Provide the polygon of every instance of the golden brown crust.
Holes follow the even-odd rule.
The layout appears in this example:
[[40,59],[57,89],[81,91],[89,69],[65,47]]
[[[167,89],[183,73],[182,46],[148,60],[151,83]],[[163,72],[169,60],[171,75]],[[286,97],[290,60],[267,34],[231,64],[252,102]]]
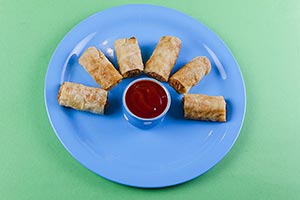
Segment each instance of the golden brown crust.
[[141,74],[142,71],[139,69],[134,69],[130,70],[124,73],[123,76],[125,78],[134,77],[140,74]]
[[170,77],[169,84],[179,93],[186,93],[195,85],[206,75],[210,72],[211,68],[211,65],[209,60],[207,57],[203,56],[204,57],[196,57],[186,64]]
[[61,98],[62,89],[66,86],[64,86],[66,82],[63,82],[63,83],[60,88],[58,94],[57,98],[59,103],[60,100]]
[[151,77],[156,79],[157,80],[162,82],[166,82],[166,79],[162,76],[161,75],[154,72],[148,72],[147,75]]
[[164,82],[168,82],[169,76],[176,62],[181,46],[181,41],[179,38],[171,36],[163,36],[158,43],[152,54],[150,58],[146,63],[145,69],[145,73],[152,77]]
[[178,93],[183,94],[181,93],[186,93],[187,91],[186,87],[184,87],[184,86],[180,81],[176,79],[171,77],[169,80],[170,87],[171,85]]
[[61,86],[59,90],[58,97],[58,104],[66,107],[70,107],[74,109],[84,111],[88,111],[97,114],[104,114],[104,111],[107,103],[107,99],[108,93],[106,90],[99,88],[90,87],[75,83],[69,82],[64,82]]
[[83,66],[85,69],[94,79],[103,89],[108,90],[109,90],[116,85],[122,80],[122,76],[120,74],[114,67],[112,64],[105,56],[100,50],[98,50],[94,47],[89,47],[83,54],[79,59],[79,64]]
[[134,36],[130,38],[125,38],[116,40],[114,44],[116,55],[118,61],[119,69],[121,73],[124,78],[127,78],[135,76],[139,74],[144,70],[144,66],[142,60],[141,51],[138,44],[137,40]]
[[223,97],[221,96],[209,96],[201,94],[184,94],[183,101],[183,103],[184,117],[188,119],[200,120],[225,122],[226,120],[226,103]]

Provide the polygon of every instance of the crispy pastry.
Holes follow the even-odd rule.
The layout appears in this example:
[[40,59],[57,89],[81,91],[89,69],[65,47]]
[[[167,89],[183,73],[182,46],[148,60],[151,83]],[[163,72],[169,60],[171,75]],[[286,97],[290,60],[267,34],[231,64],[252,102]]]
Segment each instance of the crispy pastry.
[[94,79],[103,89],[108,90],[109,90],[116,85],[122,80],[122,76],[120,74],[114,67],[112,64],[105,56],[100,50],[98,50],[94,47],[89,47],[83,54],[79,59],[79,64],[83,66],[85,69]]
[[183,101],[183,103],[184,117],[188,119],[200,120],[211,121],[216,121],[225,122],[226,120],[226,103],[223,97],[221,96],[209,96],[201,94],[184,94]]
[[149,60],[147,61],[145,69],[145,73],[154,78],[160,81],[167,82],[169,78],[170,73],[174,66],[176,62],[181,46],[181,40],[178,38],[171,36],[163,36],[160,40],[152,54]]
[[196,57],[186,64],[170,77],[169,84],[179,93],[186,93],[195,85],[206,75],[210,72],[211,68],[211,65],[209,60],[207,57],[203,56],[204,57]]
[[64,82],[61,86],[58,95],[58,103],[63,106],[70,107],[74,109],[83,111],[87,111],[98,114],[104,114],[104,110],[107,103],[107,99],[108,93],[106,90],[99,88],[90,87],[75,83],[69,82]]
[[117,59],[119,67],[119,69],[123,77],[126,78],[133,77],[139,74],[143,71],[144,67],[142,60],[141,51],[138,44],[137,39],[134,37],[130,37],[132,38],[127,38],[116,40],[114,44]]

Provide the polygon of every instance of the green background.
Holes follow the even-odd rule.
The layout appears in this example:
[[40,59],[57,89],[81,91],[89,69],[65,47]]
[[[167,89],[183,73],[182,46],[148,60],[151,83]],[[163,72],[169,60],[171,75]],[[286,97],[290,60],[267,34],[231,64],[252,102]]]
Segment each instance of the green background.
[[[53,0],[49,1],[33,0],[0,0],[0,83],[1,87],[0,112],[0,199],[120,199],[124,200],[147,199],[287,199],[300,199],[300,125],[299,121],[300,85],[299,81],[300,35],[300,0],[264,0],[242,1],[238,0],[222,1],[213,0],[209,1],[169,1],[159,0],[139,1]],[[128,187],[111,182],[94,174],[82,166],[68,154],[55,135],[48,120],[45,108],[43,94],[44,80],[49,60],[56,47],[65,34],[80,21],[97,12],[108,8],[127,3],[146,3],[160,5],[176,9],[189,15],[204,23],[219,35],[231,49],[239,64],[245,80],[247,95],[247,111],[244,124],[239,137],[233,148],[223,160],[207,173],[187,183],[174,187],[147,190]]]

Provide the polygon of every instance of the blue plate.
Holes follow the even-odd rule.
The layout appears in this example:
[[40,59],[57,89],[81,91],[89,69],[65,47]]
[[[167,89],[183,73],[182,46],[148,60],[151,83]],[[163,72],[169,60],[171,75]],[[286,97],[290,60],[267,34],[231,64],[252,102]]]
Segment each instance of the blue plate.
[[[177,11],[163,7],[148,5],[126,5],[99,12],[87,18],[73,28],[64,38],[55,51],[49,64],[45,82],[45,101],[48,114],[52,126],[60,141],[73,157],[88,169],[105,178],[125,185],[150,188],[170,186],[190,180],[204,173],[220,161],[228,152],[237,138],[243,122],[245,111],[245,90],[242,76],[237,63],[230,51],[218,36],[202,24],[194,19]],[[200,83],[191,89],[189,93],[200,93],[210,95],[223,95],[227,103],[227,122],[225,123],[185,120],[183,116],[181,96],[165,83],[172,97],[172,103],[165,119],[161,124],[151,129],[145,130],[134,127],[123,118],[122,111],[122,94],[124,89],[134,78],[124,80],[109,92],[109,106],[104,116],[74,110],[59,106],[57,102],[57,96],[60,85],[64,81],[76,82],[90,86],[98,86],[85,70],[78,63],[78,59],[85,49],[92,45],[102,50],[117,67],[113,43],[118,38],[136,36],[140,45],[144,62],[148,60],[160,37],[166,35],[171,35],[179,37],[182,41],[182,45],[177,62],[172,73],[195,56],[203,55],[208,57],[212,63],[212,70]]]

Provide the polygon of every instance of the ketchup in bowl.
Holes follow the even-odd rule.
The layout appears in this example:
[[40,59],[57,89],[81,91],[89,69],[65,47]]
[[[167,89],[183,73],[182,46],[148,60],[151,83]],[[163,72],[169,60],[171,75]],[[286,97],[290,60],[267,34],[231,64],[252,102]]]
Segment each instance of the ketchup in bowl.
[[124,91],[122,100],[123,104],[123,113],[126,120],[136,127],[145,129],[150,128],[157,125],[164,119],[165,115],[170,108],[171,100],[170,95],[167,89],[158,81],[154,79],[150,78],[140,78],[130,83]]
[[168,103],[168,99],[166,91],[162,87],[162,86],[157,83],[153,81],[147,80],[142,80],[134,83],[129,87],[125,96],[125,101],[128,108],[133,114],[141,118],[154,118],[158,116],[163,113],[166,108]]

